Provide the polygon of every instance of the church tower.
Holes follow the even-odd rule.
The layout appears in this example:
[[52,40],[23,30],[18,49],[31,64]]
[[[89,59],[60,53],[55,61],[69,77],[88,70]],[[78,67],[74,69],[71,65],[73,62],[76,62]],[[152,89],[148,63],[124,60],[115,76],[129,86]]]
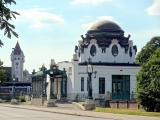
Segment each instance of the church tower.
[[20,82],[24,81],[23,80],[23,65],[25,61],[25,57],[23,52],[20,47],[19,42],[17,42],[15,48],[11,48],[13,49],[11,54],[11,58],[12,70],[12,76],[15,75],[16,80]]

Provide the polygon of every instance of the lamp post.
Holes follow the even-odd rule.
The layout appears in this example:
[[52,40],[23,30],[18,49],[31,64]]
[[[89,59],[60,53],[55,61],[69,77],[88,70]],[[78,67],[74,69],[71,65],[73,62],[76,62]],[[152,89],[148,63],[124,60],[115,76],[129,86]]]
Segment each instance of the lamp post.
[[15,94],[15,75],[13,75],[13,91],[12,95],[11,104],[15,104],[13,105],[17,104],[17,100]]
[[88,86],[89,84],[88,89],[88,97],[85,102],[85,110],[93,110],[95,107],[95,103],[93,99],[92,92],[92,75],[94,72],[95,76],[94,78],[96,78],[96,75],[97,71],[93,72],[93,68],[90,56],[88,59],[87,67],[88,81]]
[[51,61],[50,67],[50,71],[49,69],[48,73],[50,77],[50,94],[49,99],[47,103],[47,107],[56,107],[55,102],[57,100],[54,99],[53,88],[54,76],[56,72],[55,70],[57,69],[56,63],[55,62],[53,58]]
[[88,89],[88,99],[93,99],[92,94],[92,77],[91,77],[94,72],[95,76],[94,78],[96,78],[96,75],[97,71],[93,72],[93,67],[91,62],[91,58],[89,58],[88,61],[87,67],[88,79],[89,77],[88,82],[89,86]]
[[53,91],[53,78],[54,80],[53,75],[53,71],[50,71],[50,99],[53,99],[54,98]]
[[15,75],[13,75],[13,88],[12,99],[15,99]]

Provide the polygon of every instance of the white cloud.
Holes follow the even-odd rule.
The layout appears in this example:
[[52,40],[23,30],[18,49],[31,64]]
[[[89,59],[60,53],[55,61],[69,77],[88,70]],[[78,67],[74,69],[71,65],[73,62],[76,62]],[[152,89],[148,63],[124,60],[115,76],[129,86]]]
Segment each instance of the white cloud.
[[84,24],[82,24],[82,27],[89,29],[91,26],[100,20],[108,20],[113,21],[113,17],[111,16],[99,16],[97,21]]
[[[133,32],[132,34],[132,32],[128,34],[131,34],[131,39],[141,41],[141,39],[145,40],[144,39],[149,41],[152,37],[157,36],[159,36],[160,32],[160,29],[150,29],[152,30],[147,30],[139,32]],[[124,34],[127,35],[127,34],[128,33]]]
[[151,30],[147,30],[135,32],[129,32],[125,33],[125,36],[128,36],[129,33],[131,36],[131,38],[129,39],[133,40],[134,45],[137,45],[138,51],[139,52],[143,46],[145,46],[148,41],[150,41],[151,38],[155,36],[159,36],[160,30],[160,29],[149,29]]
[[52,24],[62,23],[66,22],[60,17],[61,16],[51,13],[44,11],[48,9],[49,8],[32,8],[34,9],[24,10],[16,10],[19,14],[20,12],[20,17],[19,15],[18,19],[24,22],[24,21],[28,21],[26,22],[31,21],[32,23],[33,24],[29,27],[40,28],[46,27]]
[[72,5],[85,4],[93,4],[94,5],[102,3],[106,1],[112,1],[110,0],[74,0],[71,2],[68,3]]
[[160,15],[160,0],[154,0],[154,3],[148,8],[145,10],[149,13],[147,14],[154,15]]

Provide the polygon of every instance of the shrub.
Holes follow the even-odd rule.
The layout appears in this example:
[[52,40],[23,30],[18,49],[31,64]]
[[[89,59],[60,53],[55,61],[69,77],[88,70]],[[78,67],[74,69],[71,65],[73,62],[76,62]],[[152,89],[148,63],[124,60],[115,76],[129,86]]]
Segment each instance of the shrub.
[[26,97],[22,95],[20,96],[19,97],[19,101],[22,102],[26,102],[25,98]]

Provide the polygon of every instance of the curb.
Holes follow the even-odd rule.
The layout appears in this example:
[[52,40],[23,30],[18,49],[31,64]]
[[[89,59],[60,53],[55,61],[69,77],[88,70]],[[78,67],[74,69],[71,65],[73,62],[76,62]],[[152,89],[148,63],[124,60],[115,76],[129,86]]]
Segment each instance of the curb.
[[78,103],[74,102],[71,103],[76,106],[82,110],[85,111],[85,107],[82,105]]
[[33,110],[45,112],[55,113],[62,114],[70,115],[79,116],[87,117],[100,118],[108,119],[117,120],[121,120],[123,119],[118,119],[106,117],[100,116],[89,115],[81,113],[73,112],[66,112],[66,110],[61,111],[63,110],[51,109],[46,110],[48,109],[46,108],[36,108],[36,106],[32,106],[28,107],[26,106],[12,105],[4,105],[0,104],[0,106],[4,107],[17,108],[22,109]]

